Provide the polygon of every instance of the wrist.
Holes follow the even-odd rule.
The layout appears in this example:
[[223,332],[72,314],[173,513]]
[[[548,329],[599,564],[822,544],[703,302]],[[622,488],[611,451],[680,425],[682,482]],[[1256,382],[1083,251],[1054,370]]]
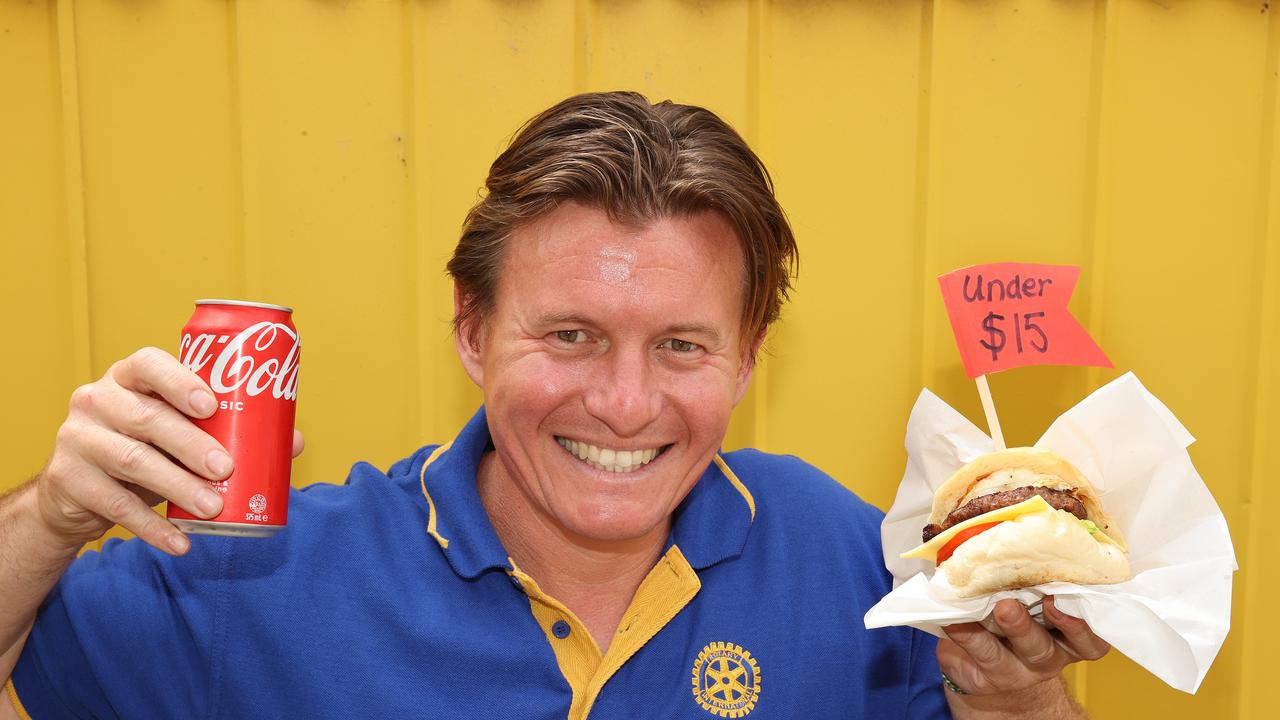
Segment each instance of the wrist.
[[39,475],[37,478],[16,490],[4,505],[3,526],[17,538],[25,538],[26,550],[41,560],[51,563],[73,559],[87,541],[83,539],[69,538],[47,521],[40,506],[39,487]]
[[1083,709],[1070,698],[1064,682],[1059,676],[1022,690],[992,695],[962,695],[946,690],[947,699],[956,720],[1013,720],[1022,718],[1050,720],[1086,718]]

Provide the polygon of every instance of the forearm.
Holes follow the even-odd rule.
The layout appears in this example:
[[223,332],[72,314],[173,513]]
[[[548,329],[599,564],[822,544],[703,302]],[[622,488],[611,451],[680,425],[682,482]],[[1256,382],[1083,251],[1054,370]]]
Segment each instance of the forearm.
[[19,656],[40,604],[78,553],[78,548],[59,541],[42,522],[35,503],[36,488],[34,480],[0,498],[0,684],[10,676]]
[[1059,677],[1020,692],[1002,695],[961,695],[947,690],[946,695],[954,720],[960,720],[1082,720],[1087,717],[1084,711],[1069,695],[1064,682]]

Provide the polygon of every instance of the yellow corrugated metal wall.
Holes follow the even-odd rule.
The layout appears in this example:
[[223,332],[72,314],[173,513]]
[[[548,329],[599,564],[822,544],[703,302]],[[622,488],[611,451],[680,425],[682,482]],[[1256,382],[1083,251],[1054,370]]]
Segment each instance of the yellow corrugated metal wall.
[[624,88],[713,107],[743,132],[769,164],[802,243],[803,274],[753,390],[739,411],[728,443],[804,455],[883,508],[890,502],[904,462],[901,440],[910,403],[923,385],[979,420],[977,397],[960,369],[933,277],[958,265],[1003,260],[1073,263],[1085,268],[1072,307],[1116,363],[1116,371],[1032,367],[992,378],[993,391],[1011,442],[1032,442],[1056,415],[1120,371],[1134,369],[1199,438],[1191,454],[1227,514],[1241,560],[1232,634],[1198,696],[1173,692],[1117,654],[1071,675],[1075,691],[1096,718],[1268,717],[1280,575],[1268,558],[1280,545],[1263,521],[1279,474],[1280,188],[1276,140],[1280,18],[1264,1],[1005,0],[558,0],[23,2],[0,3],[0,398],[0,488],[14,485],[41,468],[72,389],[145,343],[172,349],[195,297],[247,297],[293,305],[306,345],[299,417],[309,448],[294,470],[297,482],[340,481],[354,459],[385,465],[426,442],[449,438],[479,398],[457,367],[449,338],[450,288],[440,270],[489,164],[521,120],[562,97],[580,90]]

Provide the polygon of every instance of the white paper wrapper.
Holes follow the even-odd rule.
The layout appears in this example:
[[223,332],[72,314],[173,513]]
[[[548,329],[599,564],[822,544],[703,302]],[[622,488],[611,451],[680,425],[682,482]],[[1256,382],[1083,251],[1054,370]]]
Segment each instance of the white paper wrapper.
[[1058,609],[1086,620],[1097,635],[1171,686],[1193,694],[1203,680],[1229,629],[1232,573],[1238,568],[1225,518],[1191,462],[1185,448],[1195,441],[1173,414],[1130,373],[1097,390],[1055,421],[1035,446],[1053,450],[1079,468],[1097,487],[1103,506],[1118,525],[1128,545],[1133,578],[1121,584],[1089,586],[1053,583],[971,599],[959,599],[928,561],[900,559],[897,555],[918,545],[931,508],[934,490],[962,465],[995,449],[990,438],[926,388],[922,391],[911,413],[905,438],[909,461],[894,503],[881,526],[885,563],[894,576],[894,589],[864,616],[866,628],[909,625],[942,637],[941,626],[963,622],[988,621],[998,599],[1015,598],[1031,607],[1045,595],[1054,595]]

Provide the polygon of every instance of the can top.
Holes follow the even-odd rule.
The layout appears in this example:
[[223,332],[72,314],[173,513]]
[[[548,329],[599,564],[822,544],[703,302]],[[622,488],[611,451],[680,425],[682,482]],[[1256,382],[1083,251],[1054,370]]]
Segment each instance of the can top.
[[288,313],[293,313],[293,308],[272,304],[248,301],[221,299],[200,299],[195,302],[196,306],[203,305],[226,305],[252,307],[282,311]]

